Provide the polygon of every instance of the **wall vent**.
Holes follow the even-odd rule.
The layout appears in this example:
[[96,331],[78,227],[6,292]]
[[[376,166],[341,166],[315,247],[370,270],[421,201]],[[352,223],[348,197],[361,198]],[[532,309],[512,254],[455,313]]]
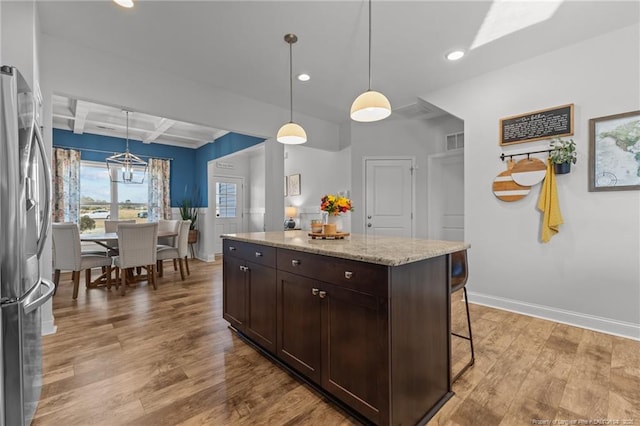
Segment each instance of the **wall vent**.
[[455,150],[464,149],[464,132],[449,134],[445,135],[445,151],[451,151]]

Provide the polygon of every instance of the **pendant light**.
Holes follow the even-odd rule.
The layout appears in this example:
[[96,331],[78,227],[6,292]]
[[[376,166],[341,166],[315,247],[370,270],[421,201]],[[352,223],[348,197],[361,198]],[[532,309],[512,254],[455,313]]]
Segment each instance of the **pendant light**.
[[124,111],[126,114],[126,149],[124,153],[116,154],[107,158],[106,162],[110,178],[112,182],[128,184],[143,184],[147,169],[147,163],[137,156],[129,152],[129,111]]
[[293,91],[292,84],[293,86],[292,67],[292,44],[296,43],[298,39],[295,34],[286,34],[284,37],[285,42],[289,43],[290,69],[290,121],[282,126],[278,131],[276,140],[281,143],[286,144],[304,144],[307,140],[307,136],[305,130],[298,124],[293,122]]
[[350,116],[352,120],[360,122],[372,122],[381,120],[387,117],[391,114],[391,106],[389,101],[382,93],[371,90],[371,85],[372,81],[371,74],[371,37],[371,0],[369,0],[369,86],[367,91],[363,93],[355,99],[351,107]]

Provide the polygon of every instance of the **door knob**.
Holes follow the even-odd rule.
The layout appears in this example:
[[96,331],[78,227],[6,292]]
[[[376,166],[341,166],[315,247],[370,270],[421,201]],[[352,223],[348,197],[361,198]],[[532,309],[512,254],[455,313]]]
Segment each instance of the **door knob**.
[[373,224],[369,223],[368,222],[367,227],[371,228],[369,227],[372,227],[372,225]]

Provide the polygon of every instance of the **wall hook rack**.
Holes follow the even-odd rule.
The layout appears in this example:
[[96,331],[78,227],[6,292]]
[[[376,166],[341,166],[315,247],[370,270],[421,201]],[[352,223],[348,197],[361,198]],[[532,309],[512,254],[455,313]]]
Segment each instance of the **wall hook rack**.
[[531,154],[544,153],[548,153],[553,151],[553,149],[547,149],[545,150],[533,151],[529,152],[513,154],[508,154],[502,153],[499,158],[504,162],[505,158],[507,158],[511,159],[514,157],[521,156],[525,156],[525,154],[529,160]]

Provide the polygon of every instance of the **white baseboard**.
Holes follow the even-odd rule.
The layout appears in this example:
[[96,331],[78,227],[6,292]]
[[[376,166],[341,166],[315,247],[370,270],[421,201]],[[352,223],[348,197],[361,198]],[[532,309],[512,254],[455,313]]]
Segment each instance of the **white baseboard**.
[[498,297],[485,295],[468,291],[469,302],[495,308],[570,325],[640,341],[640,324],[629,323],[601,317],[534,304]]

